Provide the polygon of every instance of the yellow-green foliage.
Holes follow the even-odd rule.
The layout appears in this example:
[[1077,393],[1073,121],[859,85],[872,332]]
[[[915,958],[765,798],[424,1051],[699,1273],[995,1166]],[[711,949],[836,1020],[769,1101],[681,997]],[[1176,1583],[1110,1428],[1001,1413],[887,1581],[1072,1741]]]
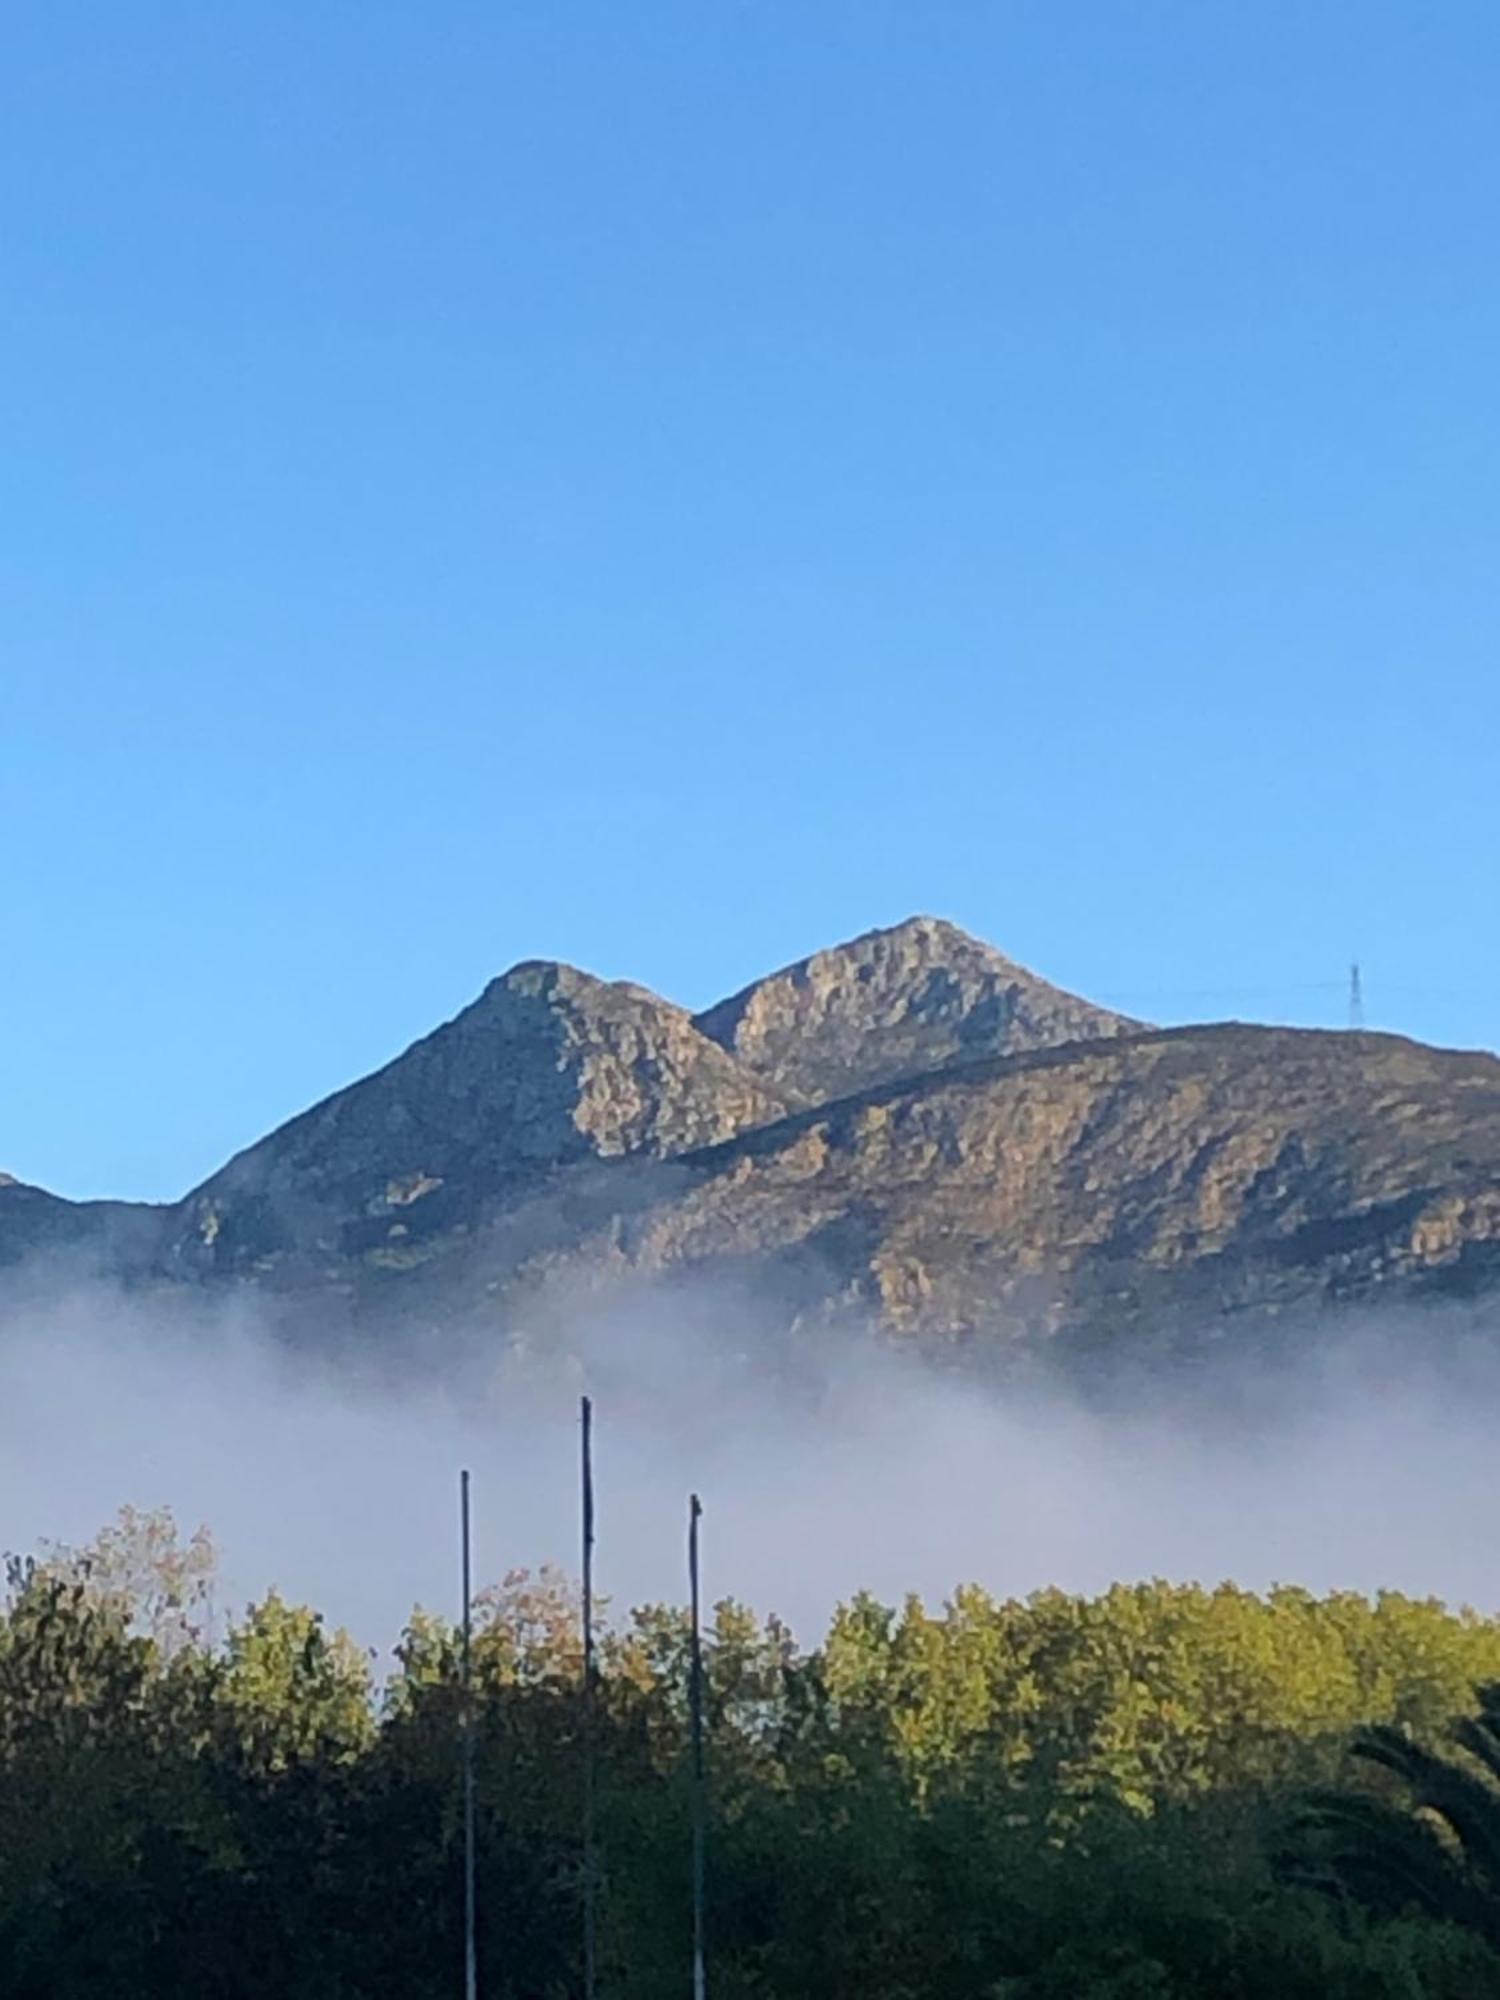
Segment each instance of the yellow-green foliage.
[[843,1711],[886,1729],[921,1786],[1001,1772],[1014,1781],[1041,1781],[1065,1797],[1107,1789],[1139,1810],[1215,1789],[1275,1782],[1363,1722],[1393,1720],[1429,1730],[1472,1702],[1476,1684],[1500,1677],[1500,1624],[1387,1592],[1372,1600],[1349,1592],[1322,1597],[1287,1587],[1262,1596],[1225,1583],[1212,1590],[1159,1582],[1117,1586],[1094,1599],[1045,1590],[1023,1601],[998,1602],[976,1587],[963,1590],[937,1615],[912,1598],[898,1613],[861,1596],[837,1611],[823,1650],[828,1692]]
[[[1084,1597],[1048,1590],[1020,1602],[965,1588],[940,1610],[851,1598],[812,1649],[734,1603],[715,1607],[706,1637],[713,1985],[721,2000],[798,2000],[811,1992],[870,2000],[1175,2000],[1478,2000],[1500,1995],[1500,1960],[1481,1925],[1441,1923],[1396,1892],[1368,1915],[1278,1877],[1269,1858],[1310,1786],[1347,1783],[1350,1737],[1379,1724],[1434,1743],[1500,1674],[1500,1624],[1427,1601],[1147,1582]],[[382,1696],[364,1654],[311,1610],[272,1596],[215,1632],[205,1542],[182,1549],[168,1518],[134,1516],[82,1558],[56,1551],[40,1568],[15,1567],[0,1627],[0,1990],[11,2000],[172,2000],[189,1995],[327,2000],[454,1991],[459,1873],[460,1645],[451,1622],[414,1613]],[[515,1573],[480,1598],[472,1652],[485,1991],[552,1997],[577,1991],[584,1733],[577,1593],[566,1577]],[[601,1635],[594,1741],[602,1867],[600,2000],[680,1991],[685,1960],[687,1620],[676,1606],[637,1610]]]

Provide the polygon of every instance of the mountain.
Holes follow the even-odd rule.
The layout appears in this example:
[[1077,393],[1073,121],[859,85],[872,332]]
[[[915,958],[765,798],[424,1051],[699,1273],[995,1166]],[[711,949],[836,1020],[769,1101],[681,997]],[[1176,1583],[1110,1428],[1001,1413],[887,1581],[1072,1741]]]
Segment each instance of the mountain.
[[530,1189],[559,1168],[586,1160],[638,1156],[660,1158],[702,1147],[781,1114],[782,1099],[694,1026],[687,1012],[632,984],[609,983],[563,965],[529,962],[494,980],[471,1006],[380,1071],[322,1102],[239,1155],[187,1199],[169,1229],[167,1259],[175,1268],[208,1271],[263,1269],[285,1262],[323,1268],[369,1255],[405,1262],[414,1243],[466,1224],[475,1213]]
[[986,1333],[1043,1336],[1192,1326],[1199,1335],[1229,1315],[1374,1299],[1500,1294],[1500,1060],[1429,1049],[1398,1038],[1231,1026],[1163,1031],[982,1061],[881,1085],[683,1158],[669,1186],[642,1181],[634,1204],[598,1188],[599,1213],[567,1243],[513,1266],[514,1297],[584,1264],[757,1286],[819,1318],[853,1312],[896,1332],[949,1341]]
[[696,1025],[795,1106],[820,1104],[902,1077],[989,1055],[1005,1055],[1132,1032],[1142,1025],[1061,991],[950,923],[928,917],[917,917],[813,955],[759,981],[696,1017]]
[[1203,1335],[1330,1302],[1461,1296],[1500,1307],[1500,1061],[1379,1036],[1229,1025],[1154,1031],[1060,991],[951,925],[920,917],[804,959],[695,1016],[644,989],[553,964],[526,962],[495,980],[470,1007],[380,1070],[277,1129],[172,1207],[64,1203],[35,1189],[0,1184],[0,1263],[49,1257],[160,1286],[252,1284],[298,1327],[326,1327],[335,1308],[369,1329],[458,1318],[506,1337],[546,1316],[546,1302],[643,1282],[703,1285],[794,1325],[852,1317],[923,1343],[1146,1342],[1188,1327]]
[[0,1172],[0,1268],[16,1265],[37,1254],[68,1255],[82,1268],[96,1268],[106,1273],[135,1268],[150,1259],[159,1240],[159,1211],[148,1204],[120,1202],[71,1202]]

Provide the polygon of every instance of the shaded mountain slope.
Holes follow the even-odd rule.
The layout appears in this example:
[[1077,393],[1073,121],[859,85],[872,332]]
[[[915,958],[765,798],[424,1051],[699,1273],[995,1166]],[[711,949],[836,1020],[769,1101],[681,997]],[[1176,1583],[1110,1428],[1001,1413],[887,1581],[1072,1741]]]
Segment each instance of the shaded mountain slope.
[[916,917],[820,952],[761,980],[696,1017],[697,1026],[793,1103],[804,1106],[839,1098],[872,1085],[988,1055],[1002,1055],[1129,1032],[1141,1025],[1063,992],[950,923],[929,917]]
[[7,1174],[0,1174],[0,1266],[16,1265],[26,1258],[53,1257],[71,1259],[78,1267],[115,1275],[148,1264],[159,1246],[162,1211],[152,1205],[108,1201],[72,1202],[20,1181]]

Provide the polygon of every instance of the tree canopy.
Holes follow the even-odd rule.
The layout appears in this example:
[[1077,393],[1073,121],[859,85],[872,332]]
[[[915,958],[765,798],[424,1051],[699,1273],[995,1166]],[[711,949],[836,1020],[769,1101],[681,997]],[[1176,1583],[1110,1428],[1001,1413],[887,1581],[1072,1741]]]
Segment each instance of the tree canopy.
[[[1153,1582],[1003,1601],[968,1587],[939,1609],[851,1596],[816,1646],[728,1601],[714,1608],[706,1645],[710,1799],[709,1939],[715,2000],[1021,2000],[1177,1996],[1211,2000],[1500,1995],[1500,1927],[1488,1921],[1500,1843],[1496,1791],[1500,1623],[1423,1600]],[[182,1542],[168,1516],[124,1515],[92,1549],[12,1564],[0,1631],[0,1990],[14,1996],[353,1996],[452,1994],[460,1964],[459,1636],[445,1618],[414,1612],[384,1682],[349,1637],[277,1595],[218,1620],[208,1539]],[[515,1999],[580,1992],[584,1724],[577,1592],[563,1575],[514,1573],[481,1595],[473,1650],[483,1992]],[[596,1727],[602,1996],[683,1992],[688,1933],[687,1618],[676,1606],[637,1608],[601,1634]],[[1401,1874],[1410,1839],[1426,1842],[1427,1877]]]

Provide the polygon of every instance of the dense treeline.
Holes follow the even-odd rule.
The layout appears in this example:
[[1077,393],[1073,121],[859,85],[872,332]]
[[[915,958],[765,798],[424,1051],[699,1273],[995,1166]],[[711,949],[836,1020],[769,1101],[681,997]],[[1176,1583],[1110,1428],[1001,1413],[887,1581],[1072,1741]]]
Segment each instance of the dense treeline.
[[[940,1614],[855,1598],[812,1652],[733,1604],[717,1608],[707,1653],[712,1790],[711,1989],[716,1999],[1157,2000],[1328,2000],[1500,1995],[1492,1864],[1500,1858],[1500,1816],[1481,1723],[1447,1734],[1500,1676],[1500,1624],[1406,1599],[1156,1585],[1002,1603],[966,1589]],[[383,1687],[366,1656],[309,1610],[271,1598],[213,1634],[210,1550],[180,1545],[165,1518],[128,1516],[90,1552],[13,1566],[0,1636],[0,1990],[11,1996],[427,1996],[460,1990],[459,1646],[449,1623],[416,1614]],[[484,1994],[519,1999],[579,1992],[582,1723],[577,1603],[561,1578],[514,1576],[484,1597],[474,1646]],[[603,1996],[681,1994],[687,1965],[686,1621],[660,1606],[622,1620],[602,1642],[598,1729]],[[1410,1877],[1402,1844],[1425,1843],[1431,1881]]]

